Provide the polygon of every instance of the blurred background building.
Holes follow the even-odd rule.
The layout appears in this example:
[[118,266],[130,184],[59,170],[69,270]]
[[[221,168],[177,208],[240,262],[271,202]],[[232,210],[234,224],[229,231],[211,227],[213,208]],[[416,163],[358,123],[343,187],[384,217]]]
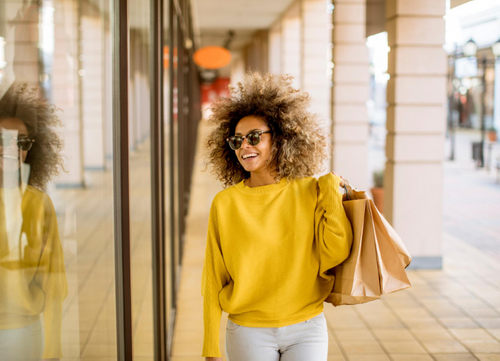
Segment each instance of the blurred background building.
[[[39,86],[39,94],[59,108],[66,171],[44,189],[55,205],[70,291],[64,303],[62,332],[63,359],[122,360],[199,360],[202,321],[199,288],[209,205],[220,186],[199,172],[209,104],[217,97],[228,95],[228,85],[235,85],[247,70],[293,75],[295,86],[311,94],[311,110],[319,114],[327,131],[333,134],[333,156],[325,166],[348,179],[351,184],[376,196],[377,188],[384,189],[378,205],[405,242],[413,258],[415,289],[437,275],[423,270],[452,271],[461,276],[459,264],[467,263],[464,255],[482,251],[500,257],[500,185],[494,182],[500,167],[500,146],[493,134],[500,129],[500,73],[495,59],[500,55],[500,2],[496,0],[256,0],[249,2],[230,0],[115,0],[0,0],[0,98],[15,80]],[[445,353],[478,359],[482,353],[500,357],[500,283],[491,279],[499,270],[493,266],[477,276],[490,289],[474,291],[493,315],[483,313],[470,328],[482,330],[492,339],[480,346],[471,346],[444,321],[438,324],[450,335]],[[205,68],[194,62],[196,52],[214,45],[230,52],[230,63],[218,68]],[[439,359],[440,349],[431,347],[411,329],[411,321],[404,327],[427,359]],[[332,340],[332,359],[355,359],[339,338]],[[396,359],[381,337],[374,339],[385,359]],[[469,267],[495,263],[481,253]],[[430,305],[413,301],[423,310],[437,319]],[[466,191],[483,195],[480,201],[464,197]],[[491,317],[495,322],[483,324],[480,320]],[[363,327],[371,329],[369,316]],[[453,236],[457,243],[445,242]],[[395,333],[388,340],[398,340]]]

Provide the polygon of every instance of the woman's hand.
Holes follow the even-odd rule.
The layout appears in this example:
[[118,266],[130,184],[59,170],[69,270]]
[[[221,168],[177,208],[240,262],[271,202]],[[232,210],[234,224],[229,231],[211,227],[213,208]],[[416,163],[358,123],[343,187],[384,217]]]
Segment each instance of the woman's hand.
[[207,357],[206,356],[205,361],[223,361],[223,358],[221,357]]
[[334,172],[332,171],[331,173],[339,177],[340,179],[340,186],[343,187],[344,187],[344,182],[343,178]]

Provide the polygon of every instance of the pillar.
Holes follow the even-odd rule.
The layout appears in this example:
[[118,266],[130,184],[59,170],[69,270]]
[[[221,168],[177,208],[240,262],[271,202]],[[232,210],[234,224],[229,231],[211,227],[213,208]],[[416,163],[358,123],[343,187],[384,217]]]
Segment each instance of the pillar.
[[301,88],[301,40],[301,25],[300,2],[296,1],[285,11],[281,19],[281,63],[280,68],[282,74],[289,74],[294,77],[293,86],[297,88]]
[[[318,114],[326,129],[330,129],[331,125],[330,112],[330,80],[327,76],[327,56],[328,46],[331,42],[330,27],[328,22],[327,3],[323,0],[301,0],[301,59],[301,89],[307,92],[311,97],[311,104],[310,108],[311,112]],[[330,160],[325,165],[326,171],[331,171],[330,166]]]
[[268,54],[269,58],[268,60],[269,72],[273,74],[281,74],[281,19],[279,19],[269,28],[269,49]]
[[368,166],[368,117],[366,103],[369,98],[369,60],[365,34],[366,30],[366,0],[333,0],[332,57],[333,61],[332,120],[333,147],[332,170],[348,179],[352,185],[360,189],[367,189],[369,183]]
[[387,87],[387,125],[385,183],[385,207],[384,214],[402,238],[413,258],[412,268],[438,269],[442,267],[441,239],[442,235],[443,161],[444,135],[446,124],[446,54],[442,47],[445,40],[445,0],[386,0],[386,26],[390,49],[388,70],[390,77]]

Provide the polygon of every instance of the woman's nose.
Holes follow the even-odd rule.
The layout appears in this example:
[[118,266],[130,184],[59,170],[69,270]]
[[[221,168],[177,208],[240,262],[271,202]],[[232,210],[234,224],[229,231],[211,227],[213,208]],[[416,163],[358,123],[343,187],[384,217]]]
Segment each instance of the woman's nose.
[[243,147],[245,143],[246,142],[249,147],[250,145],[246,137],[244,138],[243,139],[241,147],[242,146]]

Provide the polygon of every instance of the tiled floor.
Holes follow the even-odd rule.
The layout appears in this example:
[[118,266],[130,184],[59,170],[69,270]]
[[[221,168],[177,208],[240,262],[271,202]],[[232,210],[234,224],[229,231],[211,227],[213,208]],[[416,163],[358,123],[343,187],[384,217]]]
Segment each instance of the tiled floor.
[[[86,360],[107,361],[116,360],[116,326],[113,227],[113,201],[111,173],[107,172],[87,172],[87,189],[58,189],[50,192],[58,215],[59,229],[63,246],[69,289],[69,294],[63,305],[62,340],[64,360]],[[134,360],[153,360],[153,328],[151,264],[150,212],[149,145],[145,143],[131,154],[130,158],[131,168],[131,242],[132,264],[132,309],[134,340]]]
[[[500,216],[499,187],[490,186],[481,174],[468,169],[452,170],[447,166],[445,180],[448,189],[445,193],[445,231],[443,238],[444,270],[430,270],[408,271],[413,287],[407,290],[384,296],[381,300],[362,305],[334,307],[330,304],[325,304],[325,312],[328,322],[330,340],[329,345],[329,360],[412,360],[500,360],[500,261],[498,253],[484,247],[484,241],[488,241],[495,247],[500,244]],[[194,174],[194,178],[188,222],[178,314],[175,329],[172,361],[200,360],[203,339],[202,302],[200,283],[206,238],[206,229],[209,207],[214,196],[221,188],[208,172],[202,173],[202,154],[198,151]],[[463,230],[476,229],[475,233],[482,232],[483,242],[471,242],[464,233],[449,231],[455,227]],[[476,186],[483,182],[490,192],[481,199],[459,195],[474,190],[480,193]],[[220,329],[220,346],[223,354],[227,314],[223,313]],[[483,201],[488,203],[488,211],[482,208]],[[201,136],[207,131],[202,127]],[[478,226],[482,220],[484,227]]]

